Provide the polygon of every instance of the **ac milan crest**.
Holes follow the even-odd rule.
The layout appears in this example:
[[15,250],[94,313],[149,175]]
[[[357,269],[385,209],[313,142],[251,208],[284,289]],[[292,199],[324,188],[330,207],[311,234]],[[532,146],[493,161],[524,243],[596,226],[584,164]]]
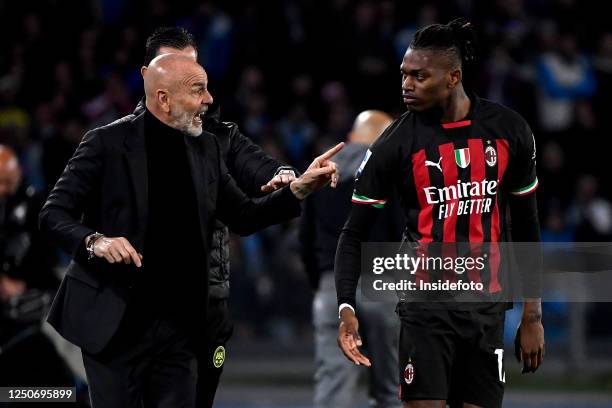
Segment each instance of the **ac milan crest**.
[[495,150],[492,146],[488,146],[485,150],[485,160],[488,166],[492,167],[496,165],[497,159],[497,154]]
[[405,382],[409,385],[413,382],[415,374],[415,369],[413,364],[409,362],[406,366],[404,372],[404,378]]

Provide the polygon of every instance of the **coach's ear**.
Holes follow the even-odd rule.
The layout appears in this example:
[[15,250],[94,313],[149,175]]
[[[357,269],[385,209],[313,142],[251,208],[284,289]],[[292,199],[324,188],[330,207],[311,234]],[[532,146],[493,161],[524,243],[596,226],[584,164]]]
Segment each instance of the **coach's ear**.
[[462,72],[460,68],[456,68],[451,70],[448,75],[448,79],[447,86],[450,89],[455,88],[460,82],[461,84],[462,76]]
[[165,89],[157,89],[156,94],[156,98],[159,106],[162,110],[163,112],[168,113],[170,112],[170,97],[168,91]]

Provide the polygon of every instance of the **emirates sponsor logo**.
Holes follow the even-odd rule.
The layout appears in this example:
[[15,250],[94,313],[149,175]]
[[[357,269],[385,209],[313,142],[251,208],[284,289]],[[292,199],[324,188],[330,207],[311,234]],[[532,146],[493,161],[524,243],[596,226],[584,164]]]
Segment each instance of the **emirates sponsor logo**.
[[493,201],[491,197],[497,194],[498,181],[485,179],[479,182],[475,181],[465,182],[458,180],[456,184],[440,188],[432,186],[424,188],[426,202],[430,205],[438,204],[438,219],[442,219],[458,215],[489,213],[492,207]]
[[479,182],[475,181],[465,182],[457,181],[456,185],[452,185],[441,188],[433,186],[424,188],[426,200],[428,204],[438,204],[453,200],[490,195],[496,195],[497,193],[498,182],[495,180],[489,180],[485,179]]

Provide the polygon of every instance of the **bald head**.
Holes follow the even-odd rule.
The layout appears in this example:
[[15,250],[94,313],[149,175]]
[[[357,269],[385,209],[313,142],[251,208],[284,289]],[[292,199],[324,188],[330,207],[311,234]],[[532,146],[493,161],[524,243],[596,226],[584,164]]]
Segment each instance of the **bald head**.
[[206,79],[206,75],[204,69],[192,57],[182,54],[163,54],[153,59],[146,70],[144,77],[144,86],[147,99],[155,99],[157,90],[162,89],[174,89],[181,86],[194,77],[201,77]]
[[213,100],[207,89],[208,83],[207,75],[202,66],[195,61],[192,56],[181,54],[163,54],[153,59],[143,75],[147,109],[161,121],[169,126],[183,131],[191,136],[198,136],[202,130],[201,114],[205,113]]
[[[191,46],[188,46],[184,48],[176,48],[169,46],[161,46],[155,53],[154,58],[160,55],[167,54],[178,54],[185,55],[191,57],[195,61],[197,61],[197,52],[195,48]],[[144,76],[148,69],[148,65],[141,67],[141,74],[144,78]],[[145,60],[148,58],[145,56]]]
[[4,199],[9,196],[15,193],[19,185],[21,178],[21,172],[17,157],[13,150],[4,145],[0,145],[0,200]]
[[384,112],[375,110],[367,110],[359,114],[354,122],[353,127],[349,135],[349,141],[355,143],[359,143],[371,145],[392,122],[392,118]]

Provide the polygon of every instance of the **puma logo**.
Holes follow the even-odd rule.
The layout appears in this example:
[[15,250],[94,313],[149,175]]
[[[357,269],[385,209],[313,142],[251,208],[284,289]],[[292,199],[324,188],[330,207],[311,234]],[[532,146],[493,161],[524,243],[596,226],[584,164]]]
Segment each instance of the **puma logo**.
[[437,167],[442,173],[442,169],[440,164],[442,159],[442,157],[441,156],[437,163],[427,160],[425,161],[425,165],[431,167]]

